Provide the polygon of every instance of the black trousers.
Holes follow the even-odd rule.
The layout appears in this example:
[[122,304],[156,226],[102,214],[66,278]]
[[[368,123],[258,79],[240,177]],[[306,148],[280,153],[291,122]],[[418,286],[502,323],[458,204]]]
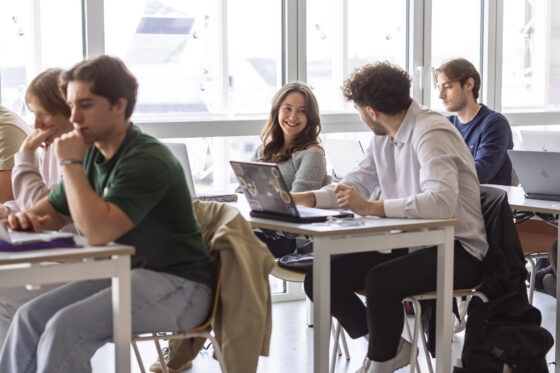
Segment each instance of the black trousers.
[[[435,290],[437,274],[437,251],[436,246],[408,253],[407,249],[393,250],[392,254],[368,253],[348,254],[333,257],[331,263],[331,308],[333,316],[336,317],[351,337],[356,338],[369,333],[368,358],[377,361],[387,361],[395,356],[402,331],[404,319],[402,299],[408,296]],[[459,242],[455,240],[454,281],[454,288],[467,288],[480,283],[481,262],[465,251]],[[306,276],[304,285],[306,293],[312,300],[312,273]],[[353,292],[366,288],[367,308]]]

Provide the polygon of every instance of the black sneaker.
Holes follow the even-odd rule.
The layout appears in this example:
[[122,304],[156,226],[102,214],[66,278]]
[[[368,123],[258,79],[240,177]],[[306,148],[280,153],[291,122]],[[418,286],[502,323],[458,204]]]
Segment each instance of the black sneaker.
[[554,275],[554,272],[551,265],[547,267],[537,271],[536,273],[535,280],[535,289],[540,291],[544,291],[544,289],[543,280],[546,275]]
[[557,281],[556,277],[552,274],[548,274],[546,275],[545,275],[542,281],[543,282],[544,292],[554,297],[556,297],[556,281]]

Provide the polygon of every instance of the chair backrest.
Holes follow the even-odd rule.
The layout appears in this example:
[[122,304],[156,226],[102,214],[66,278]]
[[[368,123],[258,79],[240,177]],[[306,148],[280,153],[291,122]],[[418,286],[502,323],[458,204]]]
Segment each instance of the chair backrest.
[[507,191],[487,186],[481,186],[481,205],[489,247],[487,254],[482,263],[482,281],[484,285],[481,289],[490,299],[497,297],[511,291],[516,291],[526,301],[527,295],[525,283],[527,274],[525,266],[525,260],[507,197]]

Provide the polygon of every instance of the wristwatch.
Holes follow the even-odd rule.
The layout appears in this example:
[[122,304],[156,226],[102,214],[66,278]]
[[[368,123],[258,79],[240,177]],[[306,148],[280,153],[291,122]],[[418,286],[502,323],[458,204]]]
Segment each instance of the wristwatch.
[[82,160],[74,159],[65,159],[60,162],[60,166],[72,165],[73,164],[78,164],[82,165]]

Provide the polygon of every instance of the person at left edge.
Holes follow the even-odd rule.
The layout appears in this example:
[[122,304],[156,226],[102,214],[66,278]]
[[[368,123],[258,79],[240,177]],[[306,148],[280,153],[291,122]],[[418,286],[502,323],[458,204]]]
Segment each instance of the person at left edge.
[[[142,132],[129,121],[136,101],[137,81],[120,59],[103,55],[80,63],[61,75],[61,88],[71,109],[71,120],[75,129],[54,141],[55,152],[63,170],[63,180],[55,190],[29,210],[11,215],[4,221],[8,228],[22,230],[59,229],[71,218],[91,245],[104,245],[112,241],[135,246],[136,252],[131,261],[132,330],[134,334],[150,332],[184,330],[199,324],[207,317],[212,301],[213,265],[203,242],[181,166],[166,147],[155,139]],[[91,372],[90,359],[99,347],[112,339],[111,280],[104,279],[69,283],[40,296],[21,306],[16,313],[0,355],[0,372]]]

